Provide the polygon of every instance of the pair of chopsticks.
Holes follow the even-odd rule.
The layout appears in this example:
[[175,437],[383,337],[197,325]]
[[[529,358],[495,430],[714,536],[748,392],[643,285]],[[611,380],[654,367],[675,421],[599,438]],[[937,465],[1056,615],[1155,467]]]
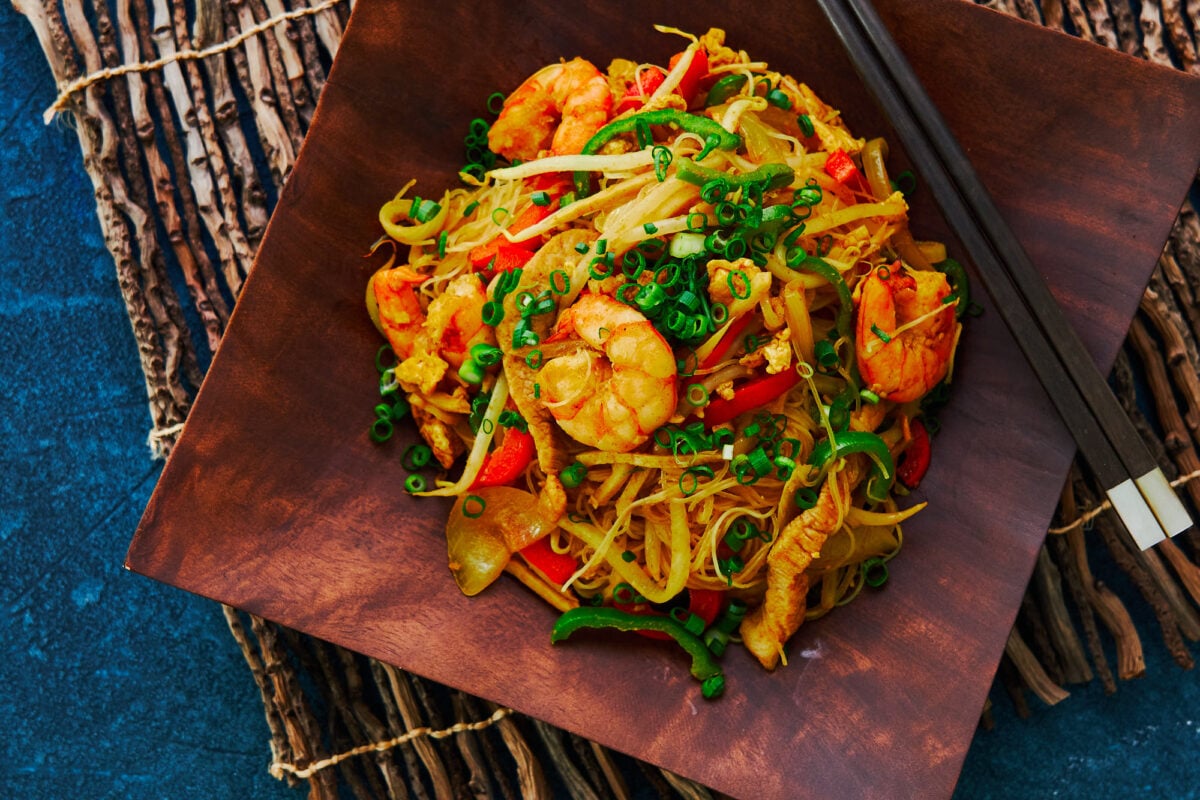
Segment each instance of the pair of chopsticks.
[[1003,319],[1076,442],[1084,460],[1137,545],[1143,550],[1190,527],[1193,522],[1027,255],[1007,225],[904,56],[868,0],[817,0],[845,47],[855,67],[889,119],[948,222],[979,270],[981,279]]

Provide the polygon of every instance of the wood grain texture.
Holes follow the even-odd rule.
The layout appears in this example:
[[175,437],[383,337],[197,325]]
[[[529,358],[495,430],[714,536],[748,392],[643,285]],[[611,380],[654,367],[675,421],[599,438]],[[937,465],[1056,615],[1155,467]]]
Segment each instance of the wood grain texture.
[[[544,62],[581,54],[603,66],[616,56],[665,62],[679,41],[653,32],[650,23],[726,28],[730,44],[806,81],[842,111],[858,136],[890,133],[813,5],[761,2],[729,14],[692,3],[489,4],[476,8],[360,1],[354,13],[305,142],[209,375],[129,549],[128,568],[501,703],[732,794],[747,797],[949,797],[1070,462],[1073,446],[995,312],[973,321],[960,351],[955,394],[919,497],[933,504],[906,527],[906,551],[893,563],[888,586],[801,630],[791,645],[788,666],[768,675],[736,649],[726,657],[728,689],[719,702],[704,702],[681,654],[635,637],[580,634],[563,646],[548,644],[554,613],[509,580],[470,600],[459,595],[445,566],[444,501],[414,501],[402,492],[401,439],[380,448],[366,437],[375,395],[376,334],[362,307],[364,285],[376,262],[361,257],[377,234],[376,209],[412,176],[427,196],[448,185],[462,160],[461,133],[496,88],[512,87]],[[1198,161],[1200,130],[1200,82],[956,0],[888,1],[880,9],[1012,225],[1103,368],[1113,359]],[[914,203],[917,236],[949,238],[928,197]]]

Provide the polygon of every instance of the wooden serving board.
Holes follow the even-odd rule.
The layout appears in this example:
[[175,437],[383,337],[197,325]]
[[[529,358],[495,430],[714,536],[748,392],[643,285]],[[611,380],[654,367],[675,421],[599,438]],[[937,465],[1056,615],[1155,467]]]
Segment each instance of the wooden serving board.
[[[811,84],[863,136],[891,134],[813,3],[762,2],[741,5],[655,2],[480,4],[395,3],[359,0],[321,99],[316,119],[282,197],[227,334],[128,552],[127,567],[514,708],[727,792],[742,797],[942,797],[950,795],[1072,455],[1073,445],[994,310],[971,322],[960,351],[953,396],[920,497],[932,505],[906,527],[906,543],[885,587],[802,629],[790,647],[788,667],[766,674],[739,648],[726,655],[728,690],[716,703],[702,700],[681,653],[638,637],[583,635],[560,647],[548,642],[555,613],[507,579],[473,600],[459,595],[448,572],[441,530],[448,504],[405,496],[399,458],[406,440],[377,446],[366,436],[377,394],[373,355],[380,341],[363,308],[364,283],[378,261],[362,258],[378,235],[377,208],[412,176],[426,197],[449,185],[463,158],[462,135],[490,92],[513,87],[543,63],[582,54],[603,67],[614,56],[664,63],[680,41],[651,30],[654,22],[702,32],[711,25],[727,29],[727,42]],[[879,8],[1000,206],[1102,367],[1110,366],[1197,164],[1200,139],[1200,82],[956,0],[886,1]],[[913,213],[918,237],[950,239],[929,198],[920,194]],[[890,136],[897,171],[905,164],[897,142]]]

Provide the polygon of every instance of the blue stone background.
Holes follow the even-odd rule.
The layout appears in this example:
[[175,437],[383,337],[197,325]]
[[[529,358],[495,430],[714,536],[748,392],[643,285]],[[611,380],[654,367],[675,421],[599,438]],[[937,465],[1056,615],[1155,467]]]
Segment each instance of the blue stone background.
[[[307,793],[269,777],[269,736],[256,688],[216,604],[124,571],[122,557],[162,466],[150,460],[144,382],[109,254],[104,246],[75,134],[61,122],[45,127],[40,116],[56,92],[31,27],[6,3],[0,3],[0,362],[0,604],[0,716],[5,728],[0,747],[0,796],[45,800],[64,798],[299,798]],[[1029,720],[1018,720],[1006,695],[993,689],[996,729],[976,734],[955,798],[1200,797],[1200,688],[1194,675],[1171,662],[1146,609],[1111,566],[1098,559],[1095,570],[1126,597],[1144,635],[1148,675],[1106,698],[1098,682],[1072,689],[1072,697],[1052,709],[1039,706]]]

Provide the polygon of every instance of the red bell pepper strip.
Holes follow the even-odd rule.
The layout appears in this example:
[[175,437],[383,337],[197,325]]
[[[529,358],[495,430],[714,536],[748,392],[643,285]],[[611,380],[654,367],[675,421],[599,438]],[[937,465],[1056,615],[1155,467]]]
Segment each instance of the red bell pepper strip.
[[721,590],[689,589],[689,610],[705,621],[706,627],[712,624],[720,612],[725,600],[725,592]]
[[912,440],[902,453],[897,469],[897,477],[903,485],[910,489],[916,489],[927,471],[931,461],[931,445],[929,435],[927,430],[920,420],[914,419],[910,424]]
[[[520,249],[532,254],[539,243],[532,241],[517,243],[509,242],[505,235],[501,234],[485,244],[475,247],[468,254],[469,261],[475,270],[486,268],[493,258],[498,258],[500,248]],[[514,235],[542,221],[557,209],[558,194],[550,194],[551,202],[544,206],[531,203],[519,213],[506,229],[509,233]],[[500,273],[500,267],[496,266],[495,271]]]
[[614,108],[614,115],[636,110],[644,105],[647,98],[655,92],[665,79],[665,73],[657,68],[642,71],[638,79],[631,84]]
[[560,587],[575,573],[579,566],[578,561],[571,555],[554,551],[550,545],[548,537],[543,537],[518,551],[529,565],[541,573],[551,582]]
[[860,192],[868,190],[868,185],[861,171],[844,149],[839,148],[829,153],[823,170],[838,182],[852,191]]
[[505,429],[500,445],[488,454],[472,485],[472,489],[488,486],[499,486],[509,484],[521,476],[535,455],[534,439],[529,433],[510,427]]
[[[725,592],[721,590],[688,589],[688,611],[703,619],[706,628],[714,622],[724,603]],[[652,608],[648,602],[643,602],[624,604],[614,602],[613,607],[625,612],[641,616],[669,616]],[[668,635],[655,631],[638,631],[639,634],[651,639],[669,639]]]
[[[702,80],[708,74],[709,68],[707,54],[704,49],[698,47],[676,90],[690,105],[692,100],[695,96]],[[683,51],[672,57],[669,62],[669,67],[673,69],[683,56]]]
[[765,375],[750,380],[735,388],[733,397],[727,400],[720,396],[712,398],[705,408],[704,422],[711,427],[727,422],[746,412],[760,407],[783,395],[799,383],[800,377],[795,369],[788,369],[778,373]]
[[755,316],[751,313],[745,313],[733,322],[723,335],[714,348],[699,364],[700,369],[709,369],[718,364],[736,344]]
[[493,250],[490,258],[477,267],[475,271],[487,270],[488,275],[495,275],[510,272],[514,269],[523,267],[534,256],[535,251],[526,247],[522,244],[513,244],[505,242],[496,244],[492,249],[490,245],[486,246]]

